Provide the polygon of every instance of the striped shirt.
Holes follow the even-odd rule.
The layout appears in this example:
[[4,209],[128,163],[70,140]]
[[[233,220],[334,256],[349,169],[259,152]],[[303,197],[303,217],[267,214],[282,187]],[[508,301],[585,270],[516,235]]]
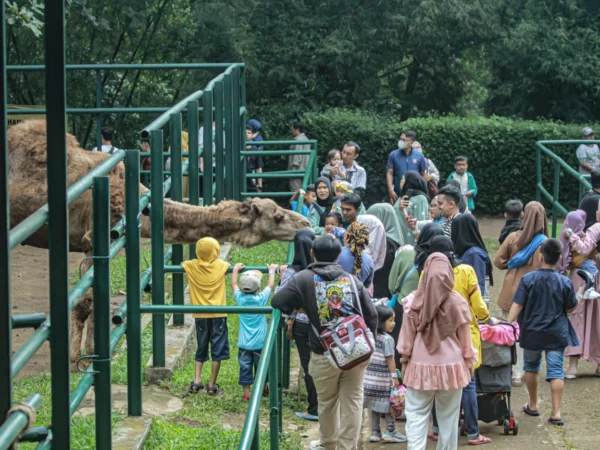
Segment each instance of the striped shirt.
[[351,168],[346,168],[346,181],[352,184],[354,188],[362,188],[366,189],[367,175],[365,169],[360,166],[354,161]]
[[440,226],[442,230],[446,236],[451,237],[452,222],[454,218],[458,216],[461,213],[459,213],[448,219],[440,225]]

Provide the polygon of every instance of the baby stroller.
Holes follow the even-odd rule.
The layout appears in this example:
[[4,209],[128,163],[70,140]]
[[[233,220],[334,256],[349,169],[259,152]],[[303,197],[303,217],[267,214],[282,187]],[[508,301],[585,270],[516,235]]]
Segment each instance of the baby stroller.
[[516,346],[518,331],[514,324],[504,321],[493,328],[500,332],[499,327],[509,327],[514,337],[513,345],[501,345],[486,341],[482,339],[482,364],[475,372],[477,397],[479,413],[478,419],[486,423],[497,421],[498,425],[503,425],[505,435],[512,433],[518,435],[518,421],[514,418],[511,407],[512,375],[512,366],[517,363]]

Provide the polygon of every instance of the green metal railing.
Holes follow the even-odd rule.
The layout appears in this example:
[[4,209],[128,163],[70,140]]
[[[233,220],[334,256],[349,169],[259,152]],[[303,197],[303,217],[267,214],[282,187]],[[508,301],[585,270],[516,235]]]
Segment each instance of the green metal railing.
[[[579,199],[583,196],[584,191],[592,188],[587,176],[579,173],[560,157],[550,150],[547,146],[556,145],[600,144],[600,140],[558,140],[554,141],[540,141],[536,142],[536,200],[541,201],[542,195],[552,204],[552,233],[553,237],[557,236],[558,226],[557,228],[559,211],[564,216],[568,215],[568,210],[559,202],[560,186],[560,180],[561,168],[568,175],[576,179],[579,185]],[[554,174],[553,175],[553,191],[551,194],[543,185],[542,159],[544,155],[548,157],[553,161]]]

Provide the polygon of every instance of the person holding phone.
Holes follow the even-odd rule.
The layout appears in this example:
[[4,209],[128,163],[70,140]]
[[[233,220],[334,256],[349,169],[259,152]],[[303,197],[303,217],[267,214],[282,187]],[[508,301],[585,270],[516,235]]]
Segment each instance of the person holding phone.
[[394,209],[398,217],[405,244],[413,245],[416,239],[412,229],[409,224],[415,221],[420,221],[428,219],[429,215],[429,207],[430,199],[427,192],[427,185],[423,177],[417,171],[407,171],[402,177],[400,181],[400,197],[395,204]]

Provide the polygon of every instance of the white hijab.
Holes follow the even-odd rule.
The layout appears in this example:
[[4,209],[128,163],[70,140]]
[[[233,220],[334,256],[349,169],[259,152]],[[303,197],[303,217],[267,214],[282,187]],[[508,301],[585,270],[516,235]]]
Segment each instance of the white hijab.
[[364,251],[370,255],[374,264],[374,271],[376,271],[383,267],[386,255],[387,246],[385,228],[383,224],[376,216],[367,214],[368,215],[360,215],[357,217],[357,221],[367,226],[370,232],[369,237],[369,244]]

